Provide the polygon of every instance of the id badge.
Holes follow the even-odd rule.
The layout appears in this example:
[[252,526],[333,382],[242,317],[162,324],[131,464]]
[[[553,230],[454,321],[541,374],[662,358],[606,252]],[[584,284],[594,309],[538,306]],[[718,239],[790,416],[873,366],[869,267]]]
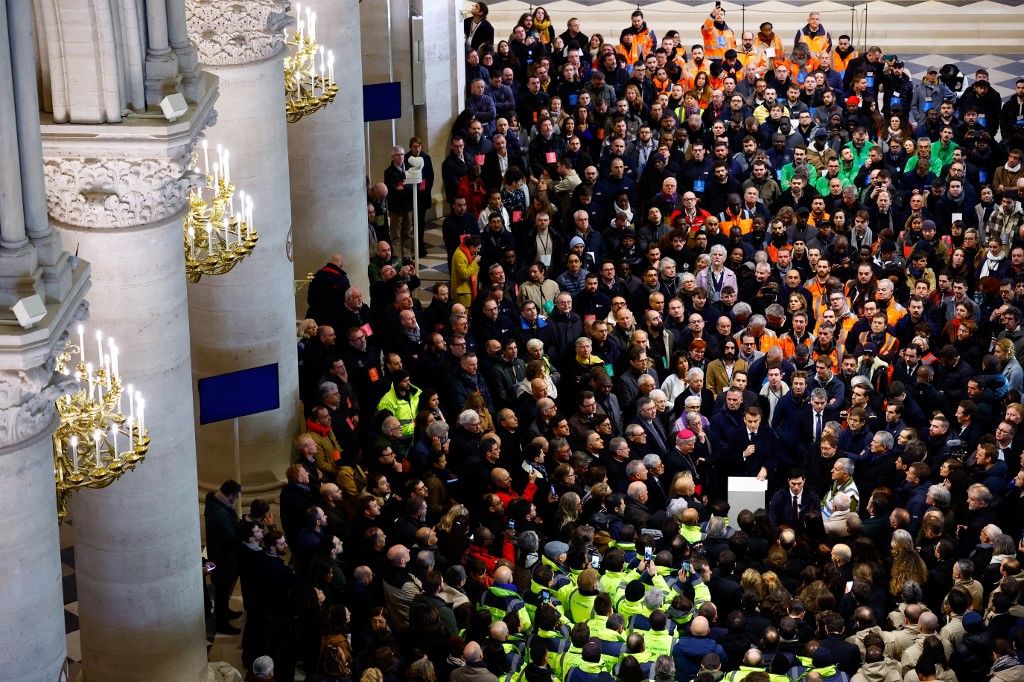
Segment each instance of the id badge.
[[695,180],[694,185],[694,191],[702,193],[705,188],[705,180]]

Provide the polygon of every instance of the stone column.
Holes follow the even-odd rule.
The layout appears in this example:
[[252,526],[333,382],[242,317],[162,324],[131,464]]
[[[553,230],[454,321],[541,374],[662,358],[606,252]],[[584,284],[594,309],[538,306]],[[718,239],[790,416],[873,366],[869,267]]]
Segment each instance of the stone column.
[[147,422],[152,444],[145,462],[104,489],[78,491],[72,497],[84,678],[90,682],[115,682],[140,679],[171,682],[199,680],[207,663],[200,547],[190,354],[182,223],[188,189],[197,178],[186,170],[196,139],[214,116],[215,84],[209,77],[204,97],[175,123],[129,126],[54,124],[44,115],[42,129],[48,207],[51,219],[61,232],[65,246],[93,264],[90,327],[116,339],[124,350],[120,364],[121,374],[146,396]]
[[[362,54],[359,26],[351,20],[359,11],[359,0],[318,0],[308,5],[317,13],[317,41],[328,49],[334,49],[339,94],[325,109],[288,126],[288,150],[291,175],[292,238],[295,279],[300,280],[323,265],[332,252],[342,252],[351,283],[368,291],[367,268],[369,258],[365,203],[359,200],[365,193],[364,173],[365,157],[361,63],[342,56]],[[296,298],[296,317],[305,316],[306,296],[303,290]]]
[[57,425],[54,401],[64,386],[52,372],[56,353],[63,348],[65,331],[80,307],[88,282],[88,266],[81,266],[73,279],[67,271],[63,287],[56,287],[46,299],[47,315],[27,330],[20,327],[7,308],[19,299],[36,293],[45,294],[35,240],[46,246],[48,227],[40,224],[43,187],[32,161],[40,158],[38,118],[34,108],[23,106],[22,97],[34,104],[38,97],[34,77],[34,45],[24,39],[31,26],[20,25],[24,6],[0,0],[0,155],[5,170],[0,185],[0,299],[5,323],[0,328],[0,577],[0,680],[57,680],[66,656],[53,457],[51,436]]
[[[40,159],[38,117],[34,107],[38,99],[30,16],[26,16],[27,3],[0,1],[0,155],[4,170],[0,185],[0,293],[3,323],[0,327],[0,577],[0,680],[57,680],[63,672],[66,656],[52,438],[57,423],[54,401],[67,386],[67,377],[53,374],[55,358],[66,342],[66,331],[75,316],[84,315],[82,300],[88,285],[88,266],[83,264],[73,276],[68,270],[61,286],[45,292],[37,242],[44,247],[52,245],[45,219],[42,181],[34,162]],[[36,294],[45,295],[46,315],[25,329],[15,321],[9,307],[20,298]],[[67,256],[47,250],[46,261],[52,264]]]
[[424,25],[424,43],[423,48],[426,103],[414,107],[416,131],[425,142],[434,164],[435,180],[433,191],[433,203],[439,216],[445,213],[443,184],[440,174],[441,163],[449,151],[449,135],[452,123],[464,107],[465,93],[464,44],[459,11],[463,4],[455,0],[411,0],[412,13],[422,16]]
[[79,266],[65,300],[48,307],[47,316],[30,330],[0,326],[0,520],[0,574],[3,578],[0,594],[3,605],[0,614],[0,680],[57,680],[66,660],[66,647],[52,443],[51,437],[57,426],[54,400],[67,388],[65,376],[53,374],[54,359],[67,340],[65,332],[75,316],[84,316],[83,297],[88,286],[88,265]]
[[406,146],[415,129],[412,112],[410,2],[401,0],[379,0],[375,2],[363,2],[359,5],[362,36],[372,36],[370,40],[363,41],[363,82],[367,84],[390,82],[402,82],[401,103],[402,118],[392,121],[374,122],[370,124],[370,140],[367,152],[369,159],[369,173],[371,182],[382,180],[383,171],[390,163],[391,147],[396,144]]
[[220,78],[219,123],[207,133],[211,146],[221,143],[231,151],[231,181],[254,199],[254,224],[261,237],[253,253],[226,275],[206,278],[188,288],[194,379],[268,364],[278,363],[281,408],[240,419],[241,473],[235,472],[233,427],[231,421],[197,427],[200,489],[216,489],[225,479],[240,477],[246,493],[259,494],[278,488],[291,457],[291,441],[299,426],[293,269],[286,250],[290,223],[289,176],[283,78],[283,28],[288,22],[286,0],[252,0],[243,4],[228,0],[193,0],[187,3],[189,34],[197,45],[201,64]]

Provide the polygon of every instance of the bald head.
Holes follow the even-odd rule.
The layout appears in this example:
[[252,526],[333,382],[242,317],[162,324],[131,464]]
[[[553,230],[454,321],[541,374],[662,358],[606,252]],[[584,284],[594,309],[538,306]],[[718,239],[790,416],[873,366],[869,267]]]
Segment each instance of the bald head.
[[932,611],[922,612],[918,620],[919,630],[922,634],[932,634],[938,631],[938,618]]
[[508,625],[503,621],[499,620],[491,624],[489,630],[489,634],[492,639],[496,641],[503,642],[507,640],[508,636]]
[[388,550],[387,555],[388,561],[393,565],[399,567],[404,567],[410,561],[410,551],[403,545],[395,545]]
[[700,637],[707,636],[710,631],[709,623],[706,617],[702,616],[696,616],[691,622],[690,631],[691,635]]
[[483,657],[482,650],[478,643],[472,641],[467,643],[463,651],[463,659],[468,664],[476,663],[481,661]]
[[494,573],[494,581],[498,583],[508,584],[512,583],[513,579],[512,571],[506,566],[501,566],[496,569]]

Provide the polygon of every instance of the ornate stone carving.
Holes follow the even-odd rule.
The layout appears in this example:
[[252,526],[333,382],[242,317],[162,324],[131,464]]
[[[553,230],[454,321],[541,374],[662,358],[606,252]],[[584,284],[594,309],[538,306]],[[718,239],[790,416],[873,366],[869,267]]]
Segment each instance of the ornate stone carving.
[[[30,440],[46,428],[53,420],[56,398],[69,391],[77,390],[77,384],[73,377],[55,373],[54,368],[57,355],[65,346],[68,336],[64,333],[42,365],[33,368],[0,370],[0,449]],[[76,314],[76,318],[86,310],[84,303]]]
[[256,62],[276,55],[284,49],[284,28],[293,21],[286,12],[289,6],[288,0],[186,0],[187,24],[190,38],[198,47],[201,64],[218,66]]
[[49,214],[54,218],[68,224],[89,227],[127,227],[143,225],[177,213],[185,205],[187,192],[202,179],[199,175],[187,169],[191,160],[191,147],[182,147],[178,153],[163,159],[67,157],[46,159],[44,167]]

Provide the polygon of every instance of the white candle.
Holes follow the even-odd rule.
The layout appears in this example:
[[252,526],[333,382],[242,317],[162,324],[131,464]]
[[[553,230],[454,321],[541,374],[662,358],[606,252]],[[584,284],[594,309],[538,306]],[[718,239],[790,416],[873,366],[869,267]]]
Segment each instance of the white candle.
[[86,368],[87,372],[87,376],[89,387],[89,401],[93,400],[94,392],[94,388],[93,367],[91,363],[87,363]]
[[217,162],[223,167],[223,144],[219,143],[216,146],[217,158]]
[[104,355],[105,378],[106,390],[109,392],[111,389],[111,380],[112,374],[110,357],[108,353],[107,355]]
[[119,361],[118,363],[119,355],[119,348],[116,344],[112,344],[111,352],[111,356],[113,372],[114,376],[119,380]]
[[98,352],[98,360],[101,366],[102,364],[103,357],[102,340],[102,332],[98,329],[95,334],[97,342]]
[[230,183],[230,154],[229,150],[224,150],[224,160],[223,164],[224,178],[226,183]]
[[246,237],[250,239],[253,222],[253,202],[251,197],[247,196],[246,201]]
[[316,14],[315,12],[311,14],[310,29],[310,40],[314,42],[316,41]]
[[329,81],[333,83],[334,81],[334,55],[333,50],[328,50],[328,71]]
[[96,467],[101,467],[101,456],[100,441],[102,436],[102,432],[97,428],[94,432],[93,436],[95,448],[95,461]]
[[202,145],[204,160],[204,174],[209,175],[210,166],[209,165],[208,144],[208,140],[204,138],[202,141]]
[[219,164],[215,161],[212,166],[213,170],[212,174],[213,182],[213,188],[215,191],[215,195],[219,190],[219,184],[218,180],[219,176]]
[[140,396],[138,400],[138,434],[139,432],[138,440],[140,447],[143,443],[144,435],[144,420],[145,402]]
[[322,77],[326,78],[327,73],[326,69],[325,52],[325,47],[321,45],[318,50],[319,55],[320,59],[320,66],[319,70]]
[[135,409],[134,390],[133,384],[128,384],[125,389],[126,394],[127,392],[129,403],[129,419],[134,420]]
[[73,471],[76,475],[79,469],[78,456],[77,450],[78,444],[78,440],[77,436],[71,436],[70,442],[72,453],[72,463]]
[[128,450],[129,454],[134,448],[134,444],[133,425],[134,420],[131,416],[126,419],[126,428],[129,439],[128,446]]
[[77,330],[79,337],[79,360],[82,361],[84,360],[84,354],[85,350],[84,345],[84,327],[81,323],[77,326]]
[[212,223],[207,221],[206,225],[207,239],[207,248],[208,252],[213,251],[212,236]]
[[225,213],[223,220],[224,237],[225,243],[225,247],[229,246],[230,242],[229,239],[229,216]]
[[119,457],[117,443],[117,428],[116,424],[112,424],[110,430],[111,440],[112,444],[113,456],[114,461],[118,461]]

